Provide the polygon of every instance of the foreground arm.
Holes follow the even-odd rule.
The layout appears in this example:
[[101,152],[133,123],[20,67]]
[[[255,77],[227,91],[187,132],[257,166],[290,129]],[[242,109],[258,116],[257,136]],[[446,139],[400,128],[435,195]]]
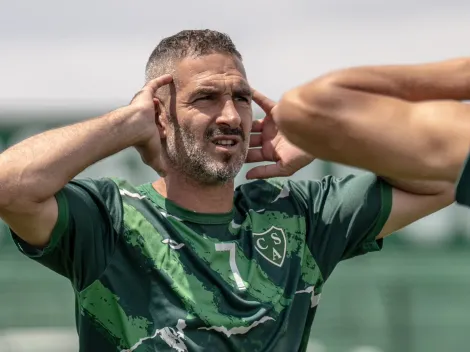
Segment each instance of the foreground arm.
[[296,145],[320,158],[372,170],[378,174],[396,179],[403,178],[456,181],[470,148],[470,106],[456,101],[468,99],[470,95],[470,59],[457,59],[432,64],[352,68],[332,73],[286,93],[279,104],[275,118],[280,130]]
[[[470,114],[470,107],[454,100],[464,100],[470,92],[470,60],[461,59],[425,65],[366,67],[347,69],[327,75],[291,91],[284,95],[275,114],[276,123],[289,140],[306,151],[320,158],[371,170],[384,177],[393,187],[393,207],[389,218],[378,237],[387,235],[452,203],[454,199],[454,185],[470,147]],[[422,180],[442,180],[443,182],[404,181],[405,179]]]
[[158,170],[160,166],[159,162],[152,159],[149,155],[158,150],[159,138],[155,122],[154,102],[153,98],[158,87],[171,81],[171,77],[164,76],[149,83],[136,97],[130,105],[96,119],[39,134],[14,146],[0,154],[0,216],[21,239],[32,246],[43,247],[48,244],[52,231],[58,220],[59,209],[55,195],[73,178],[87,167],[104,158],[131,146],[138,146],[143,158],[152,166]]

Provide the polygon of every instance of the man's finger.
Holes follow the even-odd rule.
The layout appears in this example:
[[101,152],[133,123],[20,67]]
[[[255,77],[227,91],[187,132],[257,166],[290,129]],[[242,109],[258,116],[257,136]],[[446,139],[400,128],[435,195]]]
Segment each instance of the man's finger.
[[250,136],[250,140],[249,147],[251,148],[260,147],[262,143],[262,138],[261,134],[251,134]]
[[169,74],[165,74],[150,81],[144,86],[143,90],[150,90],[152,93],[152,95],[155,95],[156,91],[161,87],[170,83],[173,81],[173,77]]
[[257,133],[262,132],[263,126],[263,121],[265,120],[253,120],[252,123],[251,132],[253,132]]
[[249,149],[247,156],[245,160],[246,163],[253,163],[267,161],[269,160],[265,160],[262,152],[261,148],[256,148],[258,149]]
[[172,82],[173,80],[172,76],[168,74],[166,74],[161,76],[146,83],[142,89],[134,95],[133,100],[132,98],[131,103],[133,103],[137,101],[143,95],[148,97],[148,92],[154,98],[158,89],[159,88]]
[[259,166],[253,168],[247,172],[246,177],[248,179],[263,179],[275,177],[280,177],[285,176],[282,171],[278,162],[274,164],[271,164]]
[[271,111],[276,105],[276,103],[262,94],[256,90],[252,88],[252,96],[253,100],[257,105],[261,107],[266,114],[269,114]]

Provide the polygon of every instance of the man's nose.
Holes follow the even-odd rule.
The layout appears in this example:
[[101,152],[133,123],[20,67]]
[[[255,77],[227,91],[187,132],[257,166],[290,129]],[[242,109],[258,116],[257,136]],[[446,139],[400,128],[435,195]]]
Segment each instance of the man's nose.
[[223,106],[222,111],[221,111],[219,116],[216,121],[217,124],[224,124],[230,127],[231,128],[239,128],[241,123],[241,118],[232,100],[230,99],[226,99]]

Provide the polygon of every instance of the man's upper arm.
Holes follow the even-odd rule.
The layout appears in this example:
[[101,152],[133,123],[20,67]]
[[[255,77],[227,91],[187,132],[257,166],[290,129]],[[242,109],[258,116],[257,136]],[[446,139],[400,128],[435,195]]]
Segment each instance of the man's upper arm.
[[[22,204],[17,206],[18,209],[10,210],[2,209],[0,216],[5,223],[23,240],[29,244],[38,248],[45,247],[49,242],[55,227],[60,227],[58,223],[59,213],[58,203],[56,197],[51,197],[51,198],[41,203],[24,205]],[[24,211],[24,209],[28,209],[28,211]]]
[[70,279],[76,289],[81,290],[90,284],[100,276],[105,269],[112,254],[119,234],[122,229],[122,205],[119,190],[114,182],[104,179],[99,181],[88,179],[84,180],[74,180],[67,185],[56,195],[58,215],[56,223],[51,233],[50,239],[46,246],[37,247],[28,243],[14,233],[15,228],[11,229],[13,238],[18,247],[24,254],[54,271]]
[[380,239],[397,231],[408,225],[433,213],[453,203],[455,199],[454,184],[443,182],[444,187],[439,187],[443,189],[439,193],[426,195],[410,193],[402,190],[396,187],[393,187],[392,192],[392,209],[389,217],[383,228],[377,238]]

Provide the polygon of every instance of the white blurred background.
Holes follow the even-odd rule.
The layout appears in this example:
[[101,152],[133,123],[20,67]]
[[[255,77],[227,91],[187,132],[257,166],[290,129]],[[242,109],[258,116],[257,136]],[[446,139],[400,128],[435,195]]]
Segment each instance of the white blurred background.
[[[331,70],[354,65],[425,62],[469,55],[470,17],[470,2],[462,0],[435,1],[332,0],[254,1],[137,1],[111,0],[70,2],[46,0],[40,1],[0,1],[0,150],[30,135],[58,125],[97,115],[125,104],[143,84],[145,63],[152,50],[161,39],[184,29],[215,29],[229,34],[242,53],[251,85],[274,99],[278,99],[284,91]],[[470,225],[468,210],[454,206],[415,224],[388,241],[383,252],[345,262],[326,286],[323,300],[312,334],[311,350],[322,352],[397,351],[403,352],[456,351],[468,350],[470,321],[464,313],[470,309],[467,299],[470,289],[469,277]],[[17,254],[9,239],[0,232],[0,351],[74,351],[73,312],[72,292],[66,282]],[[142,166],[133,151],[125,151],[94,166],[84,173],[89,176],[123,176],[138,183],[154,178],[152,171]],[[341,174],[360,171],[321,162],[316,162],[297,174],[295,178],[320,177],[326,173]],[[244,182],[243,171],[237,182]]]

